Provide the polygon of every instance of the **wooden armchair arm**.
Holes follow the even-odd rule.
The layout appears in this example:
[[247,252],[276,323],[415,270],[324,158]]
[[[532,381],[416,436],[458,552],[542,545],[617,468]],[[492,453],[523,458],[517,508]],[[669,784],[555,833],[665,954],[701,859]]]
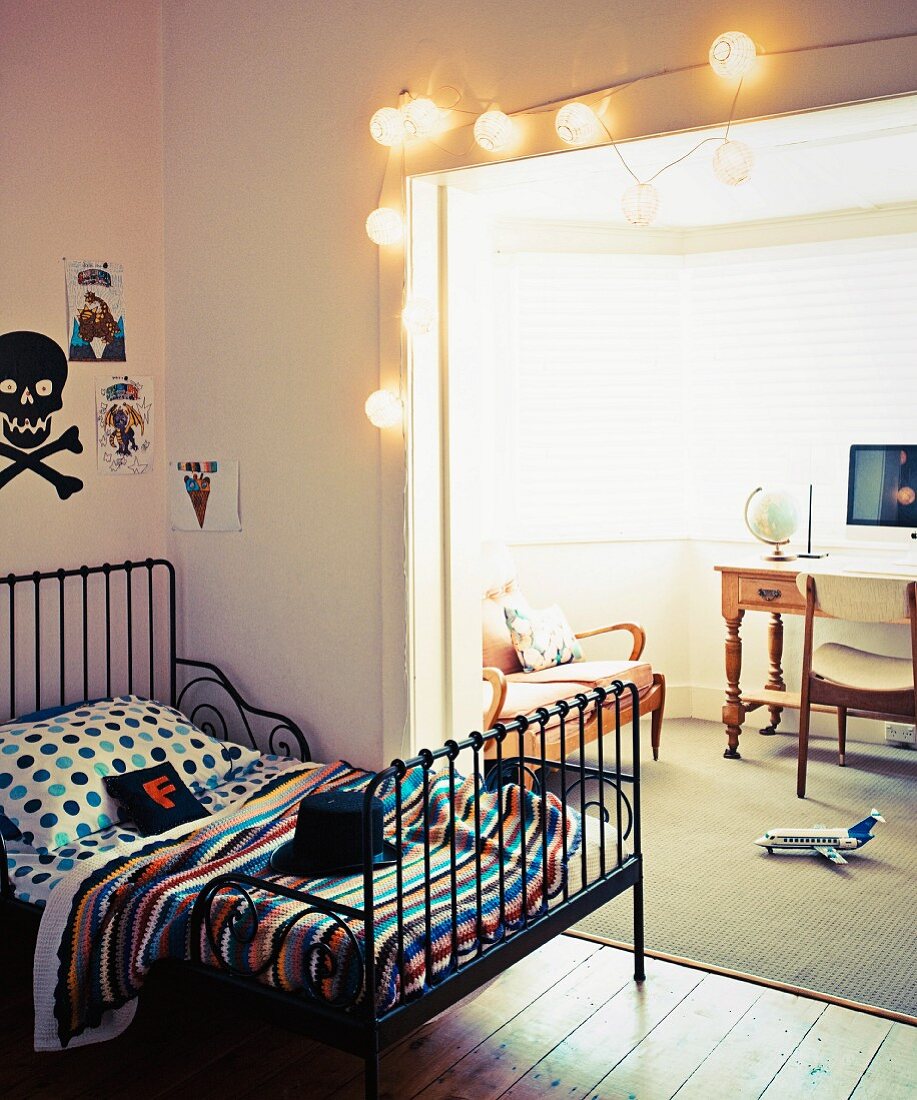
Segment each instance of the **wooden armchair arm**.
[[493,696],[489,707],[485,710],[483,722],[483,730],[487,731],[492,727],[503,707],[507,689],[507,685],[504,673],[496,667],[485,667],[482,671],[482,678],[493,686]]
[[575,637],[580,640],[615,631],[625,630],[632,635],[633,645],[629,660],[639,660],[645,646],[646,636],[644,629],[639,624],[624,622],[601,627],[593,630],[576,633]]

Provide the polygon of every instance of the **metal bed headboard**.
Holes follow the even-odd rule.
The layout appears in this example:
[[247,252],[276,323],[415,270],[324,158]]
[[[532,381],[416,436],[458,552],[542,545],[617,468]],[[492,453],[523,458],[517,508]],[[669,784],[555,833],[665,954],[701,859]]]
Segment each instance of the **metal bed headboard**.
[[216,664],[177,656],[176,573],[171,561],[149,558],[142,560],[0,576],[0,714],[0,721],[21,717],[26,710],[68,705],[133,693],[180,709],[207,734],[222,740],[235,740],[259,750],[309,761],[311,750],[302,729],[287,716],[250,704]]
[[174,704],[176,697],[176,588],[174,567],[166,560],[148,558],[142,561],[129,561],[0,577],[0,710],[12,719],[20,715],[24,703],[38,711],[45,707],[83,702],[94,697],[139,693]]

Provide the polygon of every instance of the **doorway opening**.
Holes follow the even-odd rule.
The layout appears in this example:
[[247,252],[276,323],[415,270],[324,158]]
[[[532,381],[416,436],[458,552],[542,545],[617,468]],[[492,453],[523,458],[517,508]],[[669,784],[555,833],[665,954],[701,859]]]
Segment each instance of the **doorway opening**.
[[[704,141],[705,130],[645,138],[616,149],[607,146],[414,177],[411,182],[413,290],[440,303],[440,340],[416,343],[411,382],[413,477],[411,528],[415,599],[412,613],[413,727],[459,737],[481,723],[481,546],[489,542],[508,544],[533,606],[560,603],[574,629],[632,618],[647,626],[650,656],[669,676],[668,714],[717,719],[723,702],[722,633],[714,563],[749,538],[741,516],[745,497],[759,484],[789,489],[802,499],[814,482],[813,530],[824,546],[849,547],[860,535],[844,523],[848,444],[906,435],[915,382],[906,351],[917,334],[909,307],[917,239],[917,97],[910,96],[733,124],[731,136],[754,150],[753,176],[740,186],[724,186],[711,172],[712,141],[659,178],[660,215],[651,228],[629,226],[619,203],[630,169],[644,178]],[[767,645],[763,638],[747,643],[749,678],[767,679]],[[788,629],[786,661],[796,661],[797,633]]]

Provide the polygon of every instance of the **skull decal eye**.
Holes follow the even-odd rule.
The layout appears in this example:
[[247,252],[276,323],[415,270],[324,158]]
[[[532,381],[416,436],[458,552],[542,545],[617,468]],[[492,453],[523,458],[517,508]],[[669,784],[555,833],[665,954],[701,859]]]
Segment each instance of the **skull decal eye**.
[[48,379],[43,379],[36,382],[35,389],[37,396],[46,397],[50,395],[53,389],[53,383]]
[[0,381],[0,393],[7,394],[12,394],[16,392],[17,388],[16,382],[12,378],[7,378]]

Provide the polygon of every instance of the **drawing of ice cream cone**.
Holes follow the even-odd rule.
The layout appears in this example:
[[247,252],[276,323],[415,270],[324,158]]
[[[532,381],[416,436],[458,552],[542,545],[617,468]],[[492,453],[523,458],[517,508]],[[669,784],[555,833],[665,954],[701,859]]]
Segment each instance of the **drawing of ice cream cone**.
[[210,490],[210,477],[200,477],[186,476],[184,480],[186,489],[194,509],[200,528],[203,528]]

